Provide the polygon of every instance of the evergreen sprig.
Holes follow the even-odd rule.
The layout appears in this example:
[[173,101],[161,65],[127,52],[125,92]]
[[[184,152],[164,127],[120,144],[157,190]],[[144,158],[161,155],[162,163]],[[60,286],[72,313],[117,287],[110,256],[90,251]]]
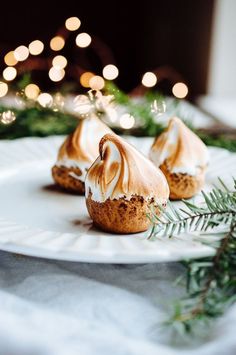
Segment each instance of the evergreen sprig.
[[167,324],[175,326],[178,330],[186,332],[202,331],[205,325],[210,321],[223,314],[226,309],[236,301],[236,179],[234,179],[234,187],[233,191],[229,190],[221,179],[220,182],[220,188],[215,188],[209,193],[202,193],[204,204],[202,207],[187,201],[183,201],[186,208],[175,208],[171,203],[166,212],[163,208],[161,217],[152,215],[154,223],[150,238],[152,239],[164,234],[170,237],[185,232],[190,232],[197,231],[204,234],[206,231],[216,227],[221,227],[219,232],[213,230],[212,237],[210,244],[216,248],[214,256],[197,260],[191,260],[182,262],[186,269],[186,282],[187,296],[175,303],[173,315]]
[[13,123],[6,125],[0,122],[0,139],[14,139],[23,137],[36,136],[43,137],[53,135],[62,135],[71,133],[75,129],[78,124],[78,119],[70,114],[64,113],[60,111],[56,112],[51,109],[47,108],[41,108],[37,106],[31,107],[26,107],[22,109],[11,108],[11,107],[0,106],[0,113],[5,111],[10,110],[14,112],[17,118]]

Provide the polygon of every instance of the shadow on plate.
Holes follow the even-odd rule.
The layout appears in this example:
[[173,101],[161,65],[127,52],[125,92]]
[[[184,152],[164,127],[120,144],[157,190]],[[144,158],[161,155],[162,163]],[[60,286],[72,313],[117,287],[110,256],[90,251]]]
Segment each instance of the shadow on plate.
[[72,195],[77,196],[82,196],[81,194],[71,191],[66,190],[55,184],[47,184],[49,185],[42,186],[42,190],[48,192],[64,194]]
[[84,218],[80,219],[76,219],[71,221],[71,222],[74,226],[78,226],[80,229],[81,231],[81,228],[87,231],[89,231],[89,234],[95,236],[103,236],[105,235],[116,238],[117,237],[122,237],[126,238],[133,237],[143,237],[144,233],[145,232],[141,232],[132,234],[121,234],[113,232],[109,232],[101,229],[95,225],[89,217],[85,216]]

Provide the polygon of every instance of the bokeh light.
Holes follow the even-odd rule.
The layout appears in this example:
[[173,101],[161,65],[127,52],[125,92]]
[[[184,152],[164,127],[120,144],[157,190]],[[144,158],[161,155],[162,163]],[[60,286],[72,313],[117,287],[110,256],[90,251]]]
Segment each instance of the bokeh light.
[[50,42],[50,48],[55,51],[57,51],[61,50],[64,46],[65,45],[65,41],[63,37],[59,36],[56,36],[52,38]]
[[155,86],[157,82],[157,78],[156,75],[152,72],[147,72],[143,75],[142,80],[142,84],[146,87],[153,87]]
[[1,81],[0,82],[0,97],[4,97],[7,93],[8,91],[8,87],[7,83],[5,83]]
[[35,100],[38,98],[40,91],[39,87],[35,84],[28,84],[25,88],[25,94],[28,99]]
[[29,55],[29,50],[26,46],[22,45],[18,47],[14,50],[14,55],[16,60],[19,61],[23,61],[27,59]]
[[42,93],[38,96],[37,100],[42,107],[48,107],[52,106],[53,102],[53,97],[48,93]]
[[92,72],[85,72],[81,75],[80,79],[80,83],[83,87],[88,88],[90,87],[90,79],[95,76]]
[[103,69],[103,77],[108,80],[113,80],[117,78],[119,74],[119,70],[118,69],[115,65],[110,64],[106,65]]
[[15,95],[15,101],[17,105],[18,108],[24,108],[25,106],[25,93],[24,89],[20,89],[22,90],[17,91]]
[[81,23],[80,19],[77,17],[72,17],[68,18],[65,22],[65,26],[67,30],[71,31],[75,31],[80,28]]
[[11,81],[15,79],[17,75],[17,70],[13,67],[8,67],[4,69],[3,72],[3,78],[8,81]]
[[18,62],[15,57],[14,55],[14,51],[12,51],[8,52],[4,57],[4,60],[5,64],[9,66],[13,66],[17,64]]
[[96,90],[102,90],[104,87],[105,83],[104,79],[100,76],[96,76],[96,75],[92,77],[89,81],[89,85],[91,89]]
[[62,93],[58,92],[53,96],[53,103],[52,107],[53,111],[58,112],[58,111],[62,111],[64,107],[65,103],[65,98],[60,94]]
[[52,81],[57,82],[61,81],[64,77],[65,76],[65,72],[64,69],[58,69],[54,67],[52,67],[49,71],[49,77]]
[[150,106],[151,110],[151,111],[154,115],[155,116],[157,117],[163,115],[166,111],[166,102],[164,100],[160,100],[154,99]]
[[76,45],[79,47],[84,48],[89,46],[92,40],[90,35],[89,34],[84,32],[85,33],[81,33],[77,35],[76,40]]
[[121,127],[125,129],[130,129],[134,126],[135,122],[135,120],[133,116],[127,113],[126,113],[122,115],[121,116],[119,120]]
[[67,64],[67,60],[64,56],[60,55],[58,55],[54,57],[52,61],[53,68],[54,66],[57,69],[63,69],[65,68]]
[[32,41],[29,45],[29,51],[31,55],[38,55],[42,53],[44,49],[44,45],[42,41],[38,40],[36,40]]
[[6,125],[9,124],[10,124],[16,120],[16,116],[14,112],[10,110],[6,110],[8,111],[5,111],[1,114],[0,119],[1,122]]
[[174,96],[180,99],[182,99],[186,97],[188,93],[188,89],[187,85],[182,82],[179,82],[175,84],[172,89],[172,92]]

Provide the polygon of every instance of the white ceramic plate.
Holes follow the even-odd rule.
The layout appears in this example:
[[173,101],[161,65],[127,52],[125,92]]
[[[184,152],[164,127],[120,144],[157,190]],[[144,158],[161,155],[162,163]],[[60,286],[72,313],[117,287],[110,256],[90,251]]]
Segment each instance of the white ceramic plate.
[[[0,141],[0,249],[12,252],[39,257],[72,261],[108,263],[141,263],[174,261],[211,255],[215,252],[211,247],[202,244],[196,236],[187,235],[170,239],[161,238],[154,242],[147,241],[147,232],[133,235],[114,235],[102,232],[93,227],[86,210],[84,197],[58,192],[53,185],[50,169],[55,161],[58,148],[64,137],[50,137],[48,138],[28,138],[11,141]],[[211,162],[207,176],[207,182],[205,188],[209,189],[217,180],[217,176],[221,176],[227,183],[232,175],[236,175],[236,155],[222,149],[210,148]],[[128,137],[127,139],[135,145],[141,147],[145,154],[149,149],[152,139],[148,138],[138,138]]]

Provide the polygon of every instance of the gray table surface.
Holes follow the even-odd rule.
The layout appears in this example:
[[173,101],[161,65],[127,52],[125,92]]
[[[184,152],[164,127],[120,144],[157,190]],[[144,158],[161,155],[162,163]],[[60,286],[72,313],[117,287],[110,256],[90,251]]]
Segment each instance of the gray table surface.
[[180,263],[147,264],[141,265],[117,265],[64,262],[33,258],[0,251],[0,355],[67,355],[90,354],[102,355],[147,354],[200,354],[232,354],[236,354],[236,307],[231,308],[225,316],[216,322],[204,341],[198,341],[193,336],[189,339],[176,336],[170,329],[162,327],[162,323],[168,316],[172,302],[184,292],[184,288],[174,286],[174,281],[184,271]]

